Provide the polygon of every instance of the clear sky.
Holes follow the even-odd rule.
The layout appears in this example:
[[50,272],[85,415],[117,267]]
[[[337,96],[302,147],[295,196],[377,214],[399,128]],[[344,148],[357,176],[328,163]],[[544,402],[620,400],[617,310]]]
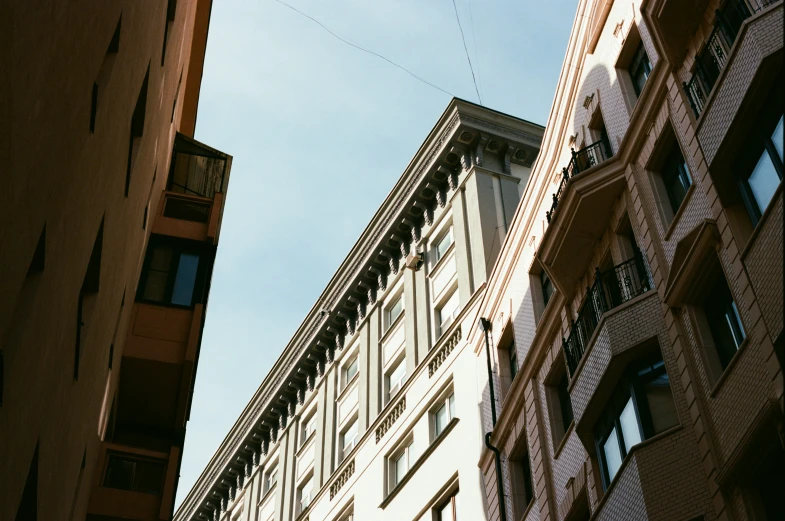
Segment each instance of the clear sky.
[[[273,0],[213,0],[211,19],[195,138],[234,156],[183,458],[177,501],[181,502],[329,280],[450,101],[450,96],[422,83],[384,61],[340,42],[312,21]],[[540,124],[546,123],[578,0],[455,0],[484,105]],[[344,37],[378,53],[458,97],[478,102],[451,0],[285,0]]]

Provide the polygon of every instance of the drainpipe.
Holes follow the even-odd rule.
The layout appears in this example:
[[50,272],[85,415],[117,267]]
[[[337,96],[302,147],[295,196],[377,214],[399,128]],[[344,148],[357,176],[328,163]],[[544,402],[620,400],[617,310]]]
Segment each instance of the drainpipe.
[[[506,521],[506,504],[504,498],[504,494],[502,478],[500,451],[491,444],[492,431],[486,433],[484,439],[486,447],[494,453],[495,457],[495,466],[497,482],[497,492],[499,499],[499,505],[500,521]],[[496,413],[495,400],[490,353],[489,332],[491,328],[491,322],[480,316],[479,324],[484,333],[485,341],[487,366],[492,418],[492,425],[495,426],[497,420]]]

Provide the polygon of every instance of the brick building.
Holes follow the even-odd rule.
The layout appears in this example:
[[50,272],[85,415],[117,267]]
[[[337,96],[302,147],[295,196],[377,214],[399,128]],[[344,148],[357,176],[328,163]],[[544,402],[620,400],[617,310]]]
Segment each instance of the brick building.
[[193,140],[211,6],[211,0],[131,1],[113,2],[3,2],[0,8],[0,144],[0,295],[0,520],[164,520],[172,517],[182,447],[231,161],[231,157]]
[[483,402],[483,421],[491,442],[480,458],[489,520],[772,520],[785,518],[785,429],[783,423],[783,96],[783,3],[763,0],[645,0],[641,2],[581,0],[579,5],[541,150],[478,311],[483,320],[467,333],[480,360],[490,356],[488,372],[495,399]]

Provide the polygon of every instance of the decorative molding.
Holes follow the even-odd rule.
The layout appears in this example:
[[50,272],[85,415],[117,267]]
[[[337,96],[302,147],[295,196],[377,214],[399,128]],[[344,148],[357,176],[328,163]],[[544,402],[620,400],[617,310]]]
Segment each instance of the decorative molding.
[[375,436],[376,443],[378,444],[381,439],[397,420],[402,415],[406,408],[406,399],[405,394],[398,402],[387,414],[376,429]]
[[452,333],[438,350],[429,363],[428,368],[429,378],[433,376],[433,375],[447,358],[461,339],[461,327],[459,324],[453,333]]
[[349,479],[354,473],[355,469],[355,461],[353,458],[346,466],[338,475],[335,479],[330,486],[330,499],[331,501],[334,497],[346,483]]

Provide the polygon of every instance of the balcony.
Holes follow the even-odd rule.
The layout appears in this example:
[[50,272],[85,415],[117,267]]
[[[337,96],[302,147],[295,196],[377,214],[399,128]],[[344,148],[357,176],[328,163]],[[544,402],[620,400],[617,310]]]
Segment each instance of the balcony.
[[563,347],[570,375],[574,376],[600,320],[603,314],[640,295],[652,289],[651,274],[642,256],[639,251],[634,257],[604,272],[595,268],[595,283],[589,288],[577,318],[572,323],[570,333],[567,339],[563,339]]
[[694,69],[691,79],[683,85],[694,114],[698,118],[704,110],[708,99],[721,73],[727,64],[731,49],[737,38],[743,22],[757,12],[774,3],[776,0],[726,0],[721,9],[717,9],[714,27],[702,49],[695,58]]
[[585,147],[576,152],[572,148],[572,158],[567,167],[562,170],[562,179],[556,193],[553,194],[553,200],[551,209],[545,215],[549,224],[560,199],[565,191],[567,184],[573,177],[603,162],[612,156],[612,152],[609,143],[604,140],[600,140]]
[[216,193],[225,193],[228,183],[228,175],[231,159],[230,157],[195,140],[178,133],[175,139],[167,187],[167,191],[177,193],[213,199]]

